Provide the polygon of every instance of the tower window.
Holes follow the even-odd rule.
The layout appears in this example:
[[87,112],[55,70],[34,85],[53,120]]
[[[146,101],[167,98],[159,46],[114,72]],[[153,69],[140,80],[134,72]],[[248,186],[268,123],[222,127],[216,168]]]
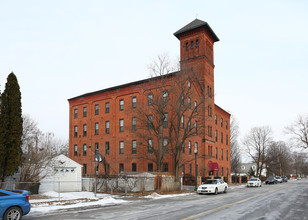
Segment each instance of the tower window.
[[186,48],[186,51],[188,51],[189,45],[188,41],[186,44],[185,50]]
[[191,49],[195,48],[194,47],[194,43],[195,42],[191,41]]
[[200,47],[199,46],[199,40],[196,40],[196,48]]

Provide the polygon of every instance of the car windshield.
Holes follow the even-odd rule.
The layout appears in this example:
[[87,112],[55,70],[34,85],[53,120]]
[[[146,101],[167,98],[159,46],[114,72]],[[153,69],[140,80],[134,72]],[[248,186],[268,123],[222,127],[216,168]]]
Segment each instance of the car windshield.
[[207,180],[203,183],[206,184],[217,184],[217,180]]
[[269,178],[267,179],[269,180],[273,180],[275,178],[271,177]]
[[257,181],[257,179],[256,178],[252,178],[248,181]]

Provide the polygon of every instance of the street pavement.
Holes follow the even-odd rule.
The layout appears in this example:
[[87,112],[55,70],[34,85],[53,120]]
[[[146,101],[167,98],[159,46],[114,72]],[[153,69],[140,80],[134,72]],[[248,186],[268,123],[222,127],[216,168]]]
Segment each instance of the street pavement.
[[23,219],[28,220],[45,219],[43,220],[56,219],[70,220],[73,219],[112,219],[122,220],[133,219],[151,219],[149,220],[178,219],[184,220],[193,219],[220,219],[224,220],[235,219],[247,219],[251,220],[258,219],[267,219],[276,220],[274,219],[308,220],[308,179],[303,179],[272,185],[264,185],[260,187],[253,188],[239,187],[232,189],[227,192],[216,195],[205,195],[191,194],[190,195],[159,199],[137,198],[127,198],[129,202],[117,205],[112,205],[105,207],[89,207],[82,209],[74,209],[59,211],[56,213],[48,213],[32,215],[25,216]]

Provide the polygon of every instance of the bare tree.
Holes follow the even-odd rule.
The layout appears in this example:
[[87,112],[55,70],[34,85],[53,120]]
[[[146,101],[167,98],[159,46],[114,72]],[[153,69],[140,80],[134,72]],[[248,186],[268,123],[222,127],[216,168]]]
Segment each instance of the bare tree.
[[39,130],[36,122],[28,115],[23,115],[23,133],[22,140],[23,158],[23,162],[20,168],[20,182],[38,182],[45,177],[47,173],[42,175],[42,169],[49,164],[54,157],[62,153],[66,154],[68,147],[67,141],[63,141],[59,139],[56,139],[52,133],[44,133]]
[[230,143],[231,153],[230,151],[231,157],[231,171],[236,174],[240,172],[241,159],[241,155],[240,148],[238,140],[239,136],[239,124],[236,118],[232,115],[231,114],[230,131]]
[[262,170],[264,169],[266,161],[266,153],[272,141],[272,131],[269,127],[265,126],[263,127],[255,127],[251,129],[250,133],[246,135],[243,141],[243,144],[246,148],[248,154],[256,165],[257,165],[256,174],[257,176],[261,176]]
[[292,143],[296,146],[303,149],[308,149],[308,115],[304,116],[300,115],[292,124],[285,129],[286,133],[290,135]]
[[293,168],[296,175],[296,176],[300,175],[301,176],[305,175],[306,177],[308,174],[308,162],[307,155],[303,153],[293,152],[293,156],[292,154],[293,160]]
[[[163,165],[166,154],[171,155],[173,159],[174,173],[177,181],[180,174],[180,169],[183,164],[189,162],[183,160],[181,156],[184,143],[190,137],[198,135],[204,135],[205,115],[204,105],[205,101],[203,88],[197,75],[191,69],[168,73],[175,68],[170,68],[170,60],[165,54],[157,57],[158,58],[149,68],[153,77],[144,89],[144,98],[148,99],[132,111],[138,121],[138,126],[142,129],[136,129],[137,136],[142,139],[143,151],[138,153],[145,159],[153,161],[157,166],[157,171],[163,171]],[[194,103],[190,100],[194,97]],[[207,155],[198,155],[202,157]]]
[[291,173],[292,162],[292,158],[291,153],[285,143],[281,141],[277,142],[272,142],[267,150],[266,155],[267,153],[266,159],[267,157],[266,161],[267,173],[271,175],[277,175],[282,176],[280,175],[285,175],[285,176]]

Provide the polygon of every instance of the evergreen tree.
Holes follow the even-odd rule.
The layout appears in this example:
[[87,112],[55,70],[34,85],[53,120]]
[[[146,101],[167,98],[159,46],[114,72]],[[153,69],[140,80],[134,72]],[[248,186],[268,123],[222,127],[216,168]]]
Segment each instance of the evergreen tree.
[[21,94],[19,85],[16,77],[13,72],[8,76],[4,91],[1,96],[0,127],[0,177],[3,183],[5,178],[5,177],[13,175],[16,171],[22,160],[22,149],[21,147],[22,143],[23,121],[22,117],[21,100]]

